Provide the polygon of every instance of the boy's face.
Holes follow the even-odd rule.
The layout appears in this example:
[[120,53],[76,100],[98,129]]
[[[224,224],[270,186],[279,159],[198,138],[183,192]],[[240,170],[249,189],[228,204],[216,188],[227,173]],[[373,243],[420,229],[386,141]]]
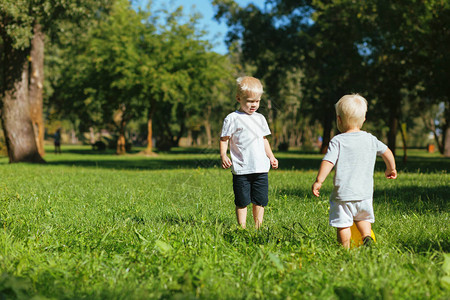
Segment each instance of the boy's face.
[[240,104],[240,111],[244,112],[251,115],[252,114],[259,108],[260,104],[261,95],[255,96],[256,97],[252,97],[245,95],[243,96],[237,96],[237,100]]

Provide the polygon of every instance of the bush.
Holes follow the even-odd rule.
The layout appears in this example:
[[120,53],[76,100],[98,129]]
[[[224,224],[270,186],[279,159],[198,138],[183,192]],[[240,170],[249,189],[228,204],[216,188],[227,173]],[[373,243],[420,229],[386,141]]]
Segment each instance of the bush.
[[93,144],[92,145],[92,150],[99,151],[105,151],[106,149],[106,145],[105,143],[101,141],[98,141]]
[[278,146],[278,151],[280,151],[284,152],[288,151],[289,147],[289,144],[286,142],[282,142],[284,143],[280,143]]

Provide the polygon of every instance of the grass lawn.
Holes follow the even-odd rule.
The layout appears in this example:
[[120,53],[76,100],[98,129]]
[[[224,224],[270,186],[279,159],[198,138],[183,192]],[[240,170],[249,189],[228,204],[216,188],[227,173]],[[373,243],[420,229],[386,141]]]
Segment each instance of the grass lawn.
[[404,165],[398,156],[399,176],[396,181],[383,178],[383,162],[379,161],[376,167],[374,200],[376,245],[371,248],[342,249],[335,240],[335,230],[328,225],[328,198],[333,184],[330,176],[325,183],[320,198],[313,197],[310,190],[322,156],[297,152],[277,153],[281,168],[270,172],[269,202],[261,231],[253,229],[253,221],[249,212],[247,231],[236,227],[230,170],[220,170],[218,151],[177,149],[171,153],[160,153],[156,158],[136,155],[116,156],[110,153],[95,153],[87,147],[63,147],[63,155],[54,155],[48,147],[45,165],[7,164],[7,158],[0,158],[0,299],[161,299],[450,299],[450,160],[422,151],[408,151],[409,161]]

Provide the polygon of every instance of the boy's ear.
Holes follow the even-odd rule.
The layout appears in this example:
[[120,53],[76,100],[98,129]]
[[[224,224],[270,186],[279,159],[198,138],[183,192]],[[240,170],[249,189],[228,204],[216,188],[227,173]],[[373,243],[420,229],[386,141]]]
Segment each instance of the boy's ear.
[[237,94],[236,96],[236,101],[239,102],[240,102],[240,98]]

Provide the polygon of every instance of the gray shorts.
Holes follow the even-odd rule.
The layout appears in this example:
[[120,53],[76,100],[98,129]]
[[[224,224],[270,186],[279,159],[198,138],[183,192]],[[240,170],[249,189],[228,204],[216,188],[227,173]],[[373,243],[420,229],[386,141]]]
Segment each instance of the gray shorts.
[[330,201],[329,220],[330,226],[340,228],[344,228],[352,226],[354,221],[367,221],[371,223],[375,221],[373,209],[373,199],[357,201]]

